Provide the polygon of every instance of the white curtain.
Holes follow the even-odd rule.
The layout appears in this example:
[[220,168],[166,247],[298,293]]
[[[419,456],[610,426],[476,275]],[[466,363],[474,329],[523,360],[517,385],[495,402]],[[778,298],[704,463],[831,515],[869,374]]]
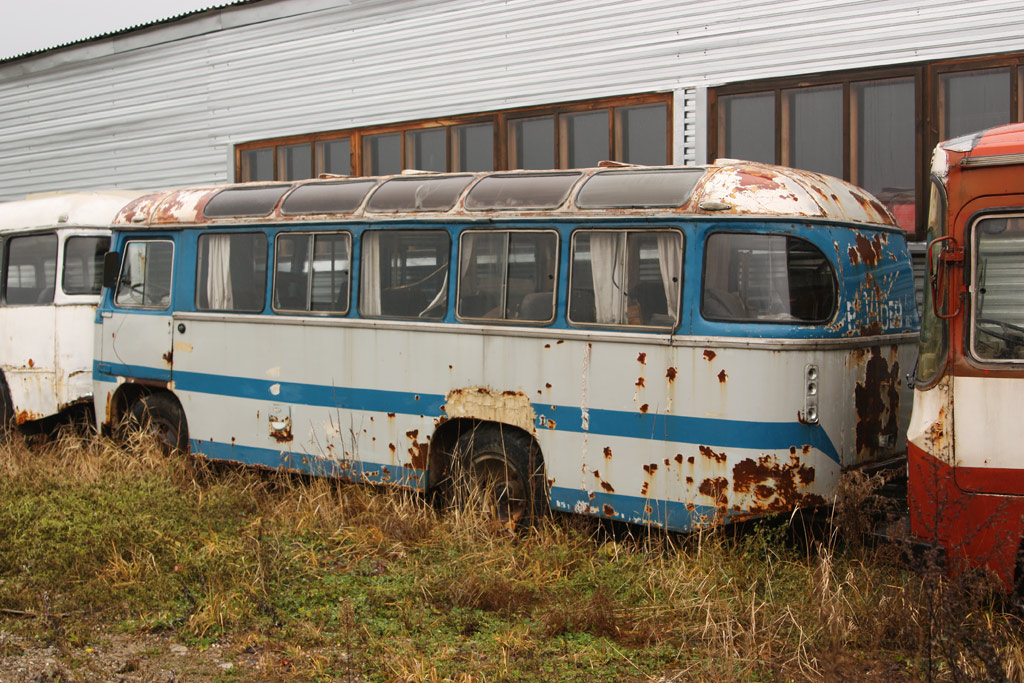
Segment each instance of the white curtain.
[[360,297],[361,301],[360,311],[362,315],[377,316],[381,315],[380,255],[379,233],[368,232],[363,234],[361,242],[361,273],[360,277],[361,287]]
[[209,308],[215,310],[231,310],[233,306],[233,296],[230,275],[230,235],[211,235],[207,237],[208,253],[207,295]]
[[613,232],[591,232],[590,237],[590,251],[595,300],[596,323],[617,324],[621,322],[621,316],[623,273],[620,245],[621,233]]
[[681,257],[681,247],[678,233],[657,233],[657,240],[660,271],[666,298],[668,313],[673,316],[677,315],[679,301]]

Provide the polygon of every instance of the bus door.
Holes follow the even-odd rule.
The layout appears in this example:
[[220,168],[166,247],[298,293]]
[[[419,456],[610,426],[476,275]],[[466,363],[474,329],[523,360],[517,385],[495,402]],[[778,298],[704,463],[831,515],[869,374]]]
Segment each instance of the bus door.
[[5,332],[0,337],[0,359],[18,424],[57,413],[55,385],[55,363],[54,296],[58,257],[58,239],[54,232],[13,236],[8,239],[5,246],[4,289],[4,305],[0,310],[0,328]]
[[955,482],[962,491],[999,494],[1024,494],[1024,461],[1016,445],[1020,440],[1020,397],[1024,395],[1024,197],[1011,197],[986,197],[982,201],[993,208],[980,210],[970,203],[964,210],[971,218],[965,238],[968,297],[962,316],[965,333],[962,337],[968,362],[956,362],[953,377],[953,436],[955,447]]
[[120,269],[110,302],[100,310],[101,333],[97,343],[98,371],[102,374],[128,378],[133,381],[165,385],[171,380],[172,358],[171,348],[172,338],[171,291],[175,243],[171,237],[127,237],[121,250]]

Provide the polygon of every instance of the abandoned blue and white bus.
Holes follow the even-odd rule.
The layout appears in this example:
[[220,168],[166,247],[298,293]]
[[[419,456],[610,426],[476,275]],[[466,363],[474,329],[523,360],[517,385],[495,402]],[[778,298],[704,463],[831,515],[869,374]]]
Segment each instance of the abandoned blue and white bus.
[[545,507],[679,530],[822,503],[832,497],[841,472],[901,456],[911,400],[902,376],[912,365],[919,326],[906,236],[876,199],[852,185],[821,174],[731,160],[702,167],[604,167],[582,170],[400,175],[193,188],[145,196],[117,216],[96,328],[95,403],[101,428],[134,421],[149,425],[168,445],[218,459],[427,491],[444,485],[456,469],[485,485],[498,514],[515,521]]

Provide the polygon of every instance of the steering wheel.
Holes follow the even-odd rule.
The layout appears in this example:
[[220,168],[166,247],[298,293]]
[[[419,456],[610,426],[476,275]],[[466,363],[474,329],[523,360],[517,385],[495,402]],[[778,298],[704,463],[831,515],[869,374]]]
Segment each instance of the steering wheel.
[[[979,331],[999,339],[1006,342],[1018,345],[1024,344],[1024,326],[1016,325],[1012,323],[985,318],[978,318],[975,322],[979,327]],[[981,329],[981,325],[995,326],[999,330],[987,329]],[[1009,334],[1006,330],[1011,330],[1017,333],[1017,336]]]

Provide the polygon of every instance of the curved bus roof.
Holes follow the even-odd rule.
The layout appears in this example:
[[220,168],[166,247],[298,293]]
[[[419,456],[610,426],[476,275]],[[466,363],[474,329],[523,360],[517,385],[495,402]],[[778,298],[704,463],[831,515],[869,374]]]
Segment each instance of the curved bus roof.
[[46,194],[0,203],[0,232],[16,231],[52,227],[109,227],[120,210],[133,200],[143,195],[142,191],[99,191],[95,192],[74,192]]
[[1021,151],[1024,147],[1024,123],[1013,123],[995,127],[939,143],[938,147],[948,153],[952,153],[950,158],[965,166],[989,166],[1010,165],[1024,163],[1024,155]]
[[339,177],[291,182],[265,182],[189,188],[149,194],[124,207],[115,220],[115,225],[152,226],[254,222],[305,222],[372,217],[390,219],[418,217],[477,219],[580,215],[692,215],[795,216],[868,224],[899,230],[898,225],[881,203],[869,193],[845,181],[818,173],[752,162],[721,160],[712,165],[651,167],[610,164],[591,169],[539,171],[527,170],[478,173],[433,173],[413,172],[381,177]]

